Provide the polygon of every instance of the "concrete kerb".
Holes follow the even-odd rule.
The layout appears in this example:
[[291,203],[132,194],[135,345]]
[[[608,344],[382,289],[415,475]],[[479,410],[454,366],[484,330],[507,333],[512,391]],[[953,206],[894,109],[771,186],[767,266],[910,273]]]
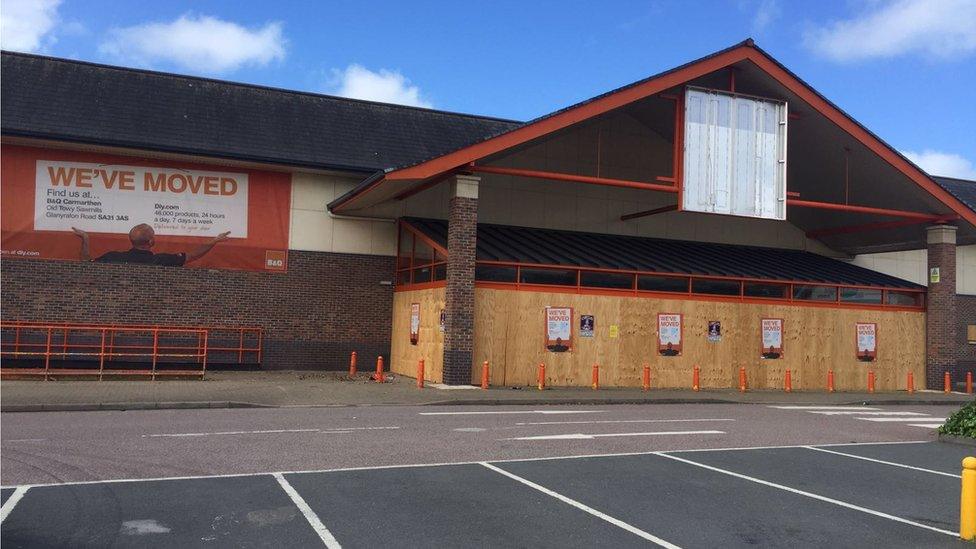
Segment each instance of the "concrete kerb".
[[872,406],[887,405],[960,405],[967,402],[969,398],[913,398],[902,395],[893,395],[887,399],[882,395],[872,395],[871,399],[859,398],[826,401],[821,398],[802,398],[806,397],[818,397],[820,393],[792,393],[791,398],[761,398],[775,395],[755,392],[760,398],[745,399],[703,395],[698,397],[620,397],[616,398],[600,397],[534,397],[466,399],[443,399],[413,402],[373,402],[306,404],[271,404],[237,401],[165,401],[89,403],[56,403],[6,404],[0,405],[0,412],[6,413],[25,412],[92,411],[156,410],[175,409],[278,408],[354,407],[377,406],[470,406],[474,405],[493,406],[600,405],[669,404],[733,404],[778,405]]
[[938,440],[941,442],[959,445],[976,447],[976,438],[938,433]]

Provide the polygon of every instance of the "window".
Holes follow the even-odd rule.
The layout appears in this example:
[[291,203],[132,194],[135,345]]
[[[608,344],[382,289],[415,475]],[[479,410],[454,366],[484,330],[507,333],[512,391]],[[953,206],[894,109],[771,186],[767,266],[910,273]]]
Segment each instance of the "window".
[[446,276],[447,264],[439,264],[434,266],[433,280],[437,281],[446,280]]
[[922,294],[918,292],[903,292],[891,290],[887,292],[887,304],[889,305],[913,307],[922,307]]
[[553,269],[531,268],[521,268],[521,283],[551,285],[576,286],[577,280],[577,271],[574,269]]
[[512,283],[516,283],[517,271],[516,267],[478,264],[480,265],[476,265],[475,274],[476,281],[503,282]]
[[630,274],[601,272],[585,271],[580,273],[580,285],[588,287],[631,289],[633,286],[634,275]]
[[692,293],[702,294],[740,296],[741,282],[724,280],[698,279],[692,279]]
[[796,285],[793,289],[793,298],[797,300],[822,301],[832,302],[837,300],[837,288],[828,286],[812,286]]
[[415,284],[430,282],[432,269],[428,266],[420,268],[413,269],[412,273],[412,282]]
[[689,289],[689,277],[675,277],[651,275],[638,275],[638,289],[644,291],[683,293],[687,293]]
[[850,303],[875,304],[882,304],[882,290],[878,289],[840,288],[840,301]]
[[744,295],[748,297],[773,298],[778,299],[785,299],[788,294],[788,287],[786,284],[764,283],[754,283],[748,282],[744,284]]

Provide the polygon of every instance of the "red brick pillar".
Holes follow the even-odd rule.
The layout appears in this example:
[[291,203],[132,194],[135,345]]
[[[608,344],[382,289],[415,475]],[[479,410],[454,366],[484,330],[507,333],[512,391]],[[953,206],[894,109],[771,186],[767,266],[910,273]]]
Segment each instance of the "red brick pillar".
[[474,283],[479,177],[458,174],[452,179],[448,231],[448,256],[446,286],[444,353],[443,362],[443,383],[450,385],[471,384],[474,334]]
[[926,325],[926,387],[930,389],[942,389],[944,371],[953,371],[957,358],[956,242],[956,227],[949,225],[938,225],[927,228],[928,260],[928,287]]

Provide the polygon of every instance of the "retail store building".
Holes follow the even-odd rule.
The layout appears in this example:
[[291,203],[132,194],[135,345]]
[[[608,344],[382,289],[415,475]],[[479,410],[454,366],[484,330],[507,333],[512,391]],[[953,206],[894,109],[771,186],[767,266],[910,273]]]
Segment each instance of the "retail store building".
[[[589,385],[591,366],[599,362],[604,385],[640,385],[642,364],[652,366],[654,387],[686,387],[694,364],[701,366],[703,386],[730,387],[744,366],[754,387],[778,387],[788,368],[798,389],[820,389],[832,369],[838,389],[862,389],[867,370],[875,371],[879,390],[903,389],[907,372],[931,387],[941,387],[943,372],[960,381],[976,362],[976,182],[933,177],[920,169],[749,41],[526,123],[3,52],[2,138],[3,246],[3,321],[261,327],[263,369],[343,369],[352,350],[369,361],[382,354],[393,371],[413,376],[422,357],[430,380],[469,384],[488,360],[493,385],[531,385],[541,361],[552,385]],[[141,222],[154,227],[156,253],[172,253],[184,267],[78,260],[84,257],[72,226],[90,233],[89,258],[129,248],[129,230]],[[226,230],[231,234],[198,257],[192,252]]]

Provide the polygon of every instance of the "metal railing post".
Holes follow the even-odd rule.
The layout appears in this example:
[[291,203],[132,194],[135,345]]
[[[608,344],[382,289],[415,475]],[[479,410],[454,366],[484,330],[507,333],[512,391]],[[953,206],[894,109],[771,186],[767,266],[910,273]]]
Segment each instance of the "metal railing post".
[[101,332],[101,342],[99,355],[100,359],[99,374],[99,381],[103,381],[103,377],[105,358],[105,349],[106,329],[102,327]]
[[50,359],[51,351],[51,344],[52,328],[49,327],[47,330],[47,335],[45,355],[45,370],[44,379],[45,381],[49,380]]
[[151,380],[155,381],[156,377],[157,361],[158,353],[158,328],[153,328],[153,348],[152,361]]

